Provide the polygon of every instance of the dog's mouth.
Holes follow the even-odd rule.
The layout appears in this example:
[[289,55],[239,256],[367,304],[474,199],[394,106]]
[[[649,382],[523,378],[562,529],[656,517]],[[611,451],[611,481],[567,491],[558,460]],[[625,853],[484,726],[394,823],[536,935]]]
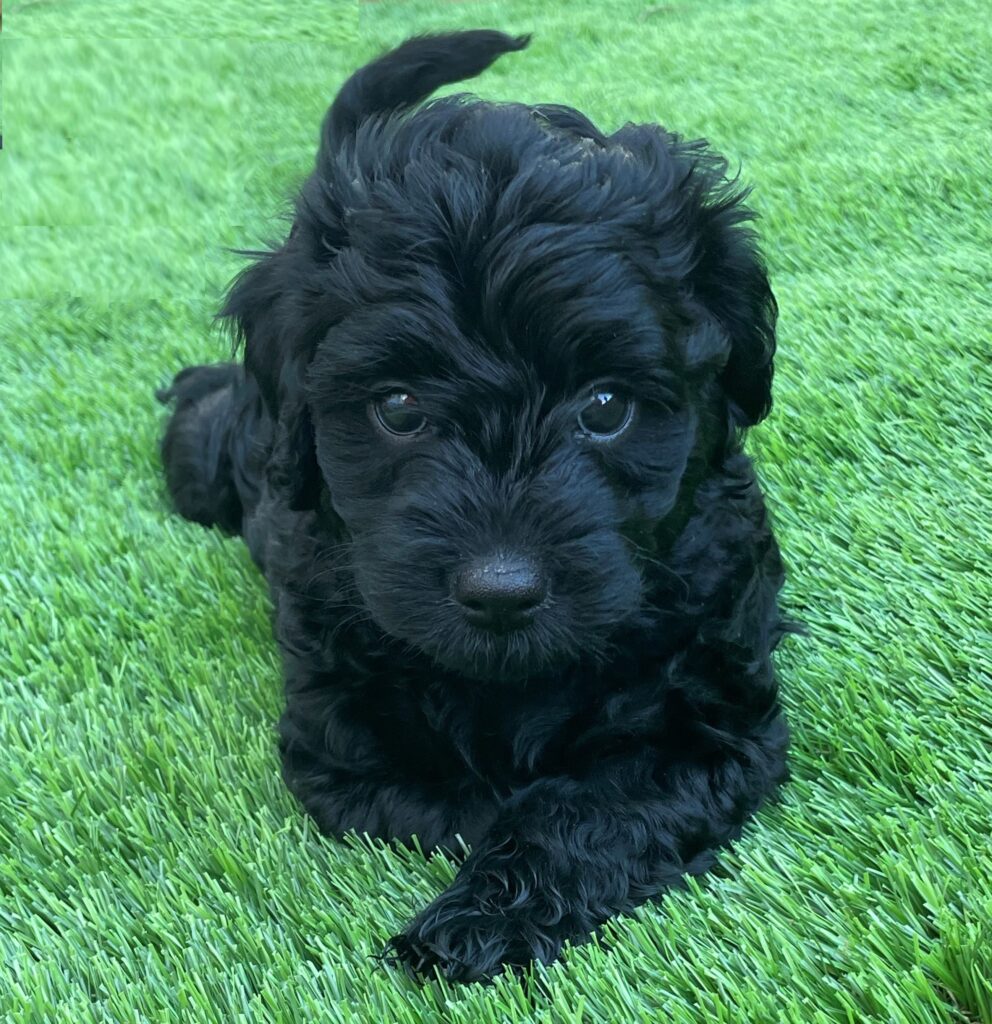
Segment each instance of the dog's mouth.
[[495,632],[470,626],[451,642],[422,648],[425,654],[441,667],[464,677],[483,681],[522,682],[559,669],[576,660],[580,653],[575,644],[564,642],[564,638],[556,637],[536,622],[527,627],[504,632]]

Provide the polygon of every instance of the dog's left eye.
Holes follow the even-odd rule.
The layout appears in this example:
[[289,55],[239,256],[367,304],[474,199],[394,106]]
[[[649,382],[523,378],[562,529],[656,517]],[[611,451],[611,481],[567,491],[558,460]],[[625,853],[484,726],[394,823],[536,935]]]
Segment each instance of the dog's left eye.
[[406,392],[396,391],[381,397],[372,403],[372,409],[376,423],[389,434],[399,436],[411,436],[423,430],[427,424],[427,416],[420,410],[416,397]]
[[596,389],[582,410],[578,413],[578,423],[581,430],[590,437],[599,440],[613,439],[625,431],[632,421],[634,409],[634,401],[628,397],[606,389]]

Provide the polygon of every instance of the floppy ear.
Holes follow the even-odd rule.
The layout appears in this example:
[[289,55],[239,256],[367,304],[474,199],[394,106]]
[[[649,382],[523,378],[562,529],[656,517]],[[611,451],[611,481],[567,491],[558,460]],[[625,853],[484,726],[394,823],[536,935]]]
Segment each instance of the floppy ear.
[[647,219],[648,232],[661,233],[668,239],[668,262],[676,266],[687,291],[717,323],[730,345],[719,381],[727,401],[731,426],[748,428],[763,419],[770,409],[777,307],[750,223],[755,215],[744,205],[749,192],[727,177],[727,162],[702,139],[688,141],[656,125],[625,125],[608,139],[639,159],[657,183],[661,193],[656,215]]
[[734,426],[750,427],[768,415],[771,405],[777,307],[757,245],[755,233],[745,225],[754,215],[742,205],[746,192],[735,191],[723,195],[701,212],[702,224],[700,254],[693,276],[695,294],[718,321],[729,337],[731,345],[729,357],[720,377]]
[[320,476],[317,462],[312,422],[305,394],[305,376],[312,350],[307,338],[300,336],[301,318],[288,308],[292,300],[291,236],[285,245],[270,252],[246,254],[257,260],[242,272],[235,281],[218,316],[233,322],[238,340],[243,343],[246,374],[257,386],[263,403],[274,425],[273,447],[268,466],[269,484],[285,496],[291,510],[302,511],[316,509],[320,488]]

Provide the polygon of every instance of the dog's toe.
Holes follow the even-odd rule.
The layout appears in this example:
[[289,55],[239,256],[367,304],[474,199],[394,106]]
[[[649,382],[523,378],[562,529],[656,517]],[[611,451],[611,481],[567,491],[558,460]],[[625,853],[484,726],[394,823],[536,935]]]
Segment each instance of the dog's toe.
[[417,939],[407,934],[402,933],[390,938],[381,956],[382,960],[391,966],[402,970],[409,976],[417,981],[433,980],[440,977],[449,982],[489,982],[501,968],[499,964],[492,965],[489,974],[478,966],[460,959],[451,952],[431,942]]

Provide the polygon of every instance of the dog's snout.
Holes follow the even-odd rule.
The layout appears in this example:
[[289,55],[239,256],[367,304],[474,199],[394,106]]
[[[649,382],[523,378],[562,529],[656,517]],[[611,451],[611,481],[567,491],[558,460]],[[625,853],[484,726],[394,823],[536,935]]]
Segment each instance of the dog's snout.
[[471,624],[499,632],[515,630],[526,624],[547,594],[547,582],[539,567],[531,559],[502,556],[474,561],[458,573],[454,581],[453,593]]

